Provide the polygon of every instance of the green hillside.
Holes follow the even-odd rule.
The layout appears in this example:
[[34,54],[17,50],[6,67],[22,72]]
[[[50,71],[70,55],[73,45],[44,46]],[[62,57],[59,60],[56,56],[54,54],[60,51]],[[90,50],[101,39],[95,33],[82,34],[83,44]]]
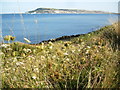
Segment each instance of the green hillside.
[[112,26],[108,26],[104,27],[97,31],[75,37],[64,38],[64,41],[62,38],[58,40],[53,42],[51,41],[35,45],[27,44],[19,42],[15,42],[8,44],[1,44],[0,46],[1,50],[0,54],[1,54],[1,65],[2,87],[5,88],[57,88],[61,89],[66,88],[120,88],[119,82],[120,68],[119,69],[120,59],[119,55],[120,53],[120,46],[119,39],[120,41],[119,34],[116,30],[115,25],[110,25]]

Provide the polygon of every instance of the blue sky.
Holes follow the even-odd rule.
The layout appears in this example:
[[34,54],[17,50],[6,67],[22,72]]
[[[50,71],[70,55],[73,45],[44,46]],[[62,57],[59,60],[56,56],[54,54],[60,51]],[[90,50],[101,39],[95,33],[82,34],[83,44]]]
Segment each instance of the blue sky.
[[37,8],[43,7],[43,8],[47,7],[45,8],[61,8],[74,9],[78,9],[93,10],[107,11],[110,12],[118,12],[118,1],[120,0],[1,0],[0,3],[0,13],[12,13],[16,12],[14,13],[25,12],[31,10],[33,10]]

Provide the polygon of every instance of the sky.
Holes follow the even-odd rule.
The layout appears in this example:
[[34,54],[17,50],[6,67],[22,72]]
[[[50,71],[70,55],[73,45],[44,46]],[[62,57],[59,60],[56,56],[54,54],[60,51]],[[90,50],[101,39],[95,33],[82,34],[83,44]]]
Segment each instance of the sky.
[[38,8],[51,8],[66,9],[77,9],[92,10],[106,11],[109,12],[118,12],[118,4],[119,0],[0,0],[0,13],[23,13],[28,11],[37,9]]

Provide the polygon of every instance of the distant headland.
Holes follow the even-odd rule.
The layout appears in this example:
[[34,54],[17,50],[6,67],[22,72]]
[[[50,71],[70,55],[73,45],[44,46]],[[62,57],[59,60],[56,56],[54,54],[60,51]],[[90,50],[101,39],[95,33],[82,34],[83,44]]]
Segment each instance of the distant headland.
[[118,14],[116,13],[109,12],[99,11],[93,11],[87,10],[73,9],[62,9],[48,8],[37,8],[37,9],[26,12],[28,14]]

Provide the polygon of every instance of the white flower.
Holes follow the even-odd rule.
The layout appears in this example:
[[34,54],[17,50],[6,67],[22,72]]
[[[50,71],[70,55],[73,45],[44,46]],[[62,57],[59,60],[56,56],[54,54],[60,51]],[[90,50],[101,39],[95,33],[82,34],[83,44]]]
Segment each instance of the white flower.
[[52,45],[54,44],[50,41],[49,44]]
[[50,46],[49,49],[52,49],[52,46]]
[[35,72],[39,72],[39,68],[35,68],[34,70]]
[[92,47],[88,46],[86,47],[90,49]]
[[55,54],[53,57],[54,58],[56,58]]
[[76,52],[74,51],[76,50],[72,50],[72,53]]
[[36,76],[36,74],[32,74],[32,78],[34,79],[38,78]]
[[23,51],[27,52],[31,52],[31,49],[25,49],[24,47]]
[[13,71],[15,71],[15,68],[13,68]]
[[13,57],[13,62],[16,62],[17,60],[16,56],[14,59]]
[[41,56],[41,59],[45,59],[45,57],[43,56]]
[[98,48],[103,48],[100,46],[98,46]]
[[69,61],[69,58],[67,58],[66,61]]
[[27,49],[27,52],[31,52],[31,49]]
[[12,50],[12,48],[7,48],[7,50]]
[[31,77],[34,79],[36,79],[36,77],[34,76]]
[[0,51],[0,56],[4,55],[4,53]]
[[100,51],[97,50],[96,52],[98,53]]
[[68,55],[68,53],[64,53],[64,55]]
[[25,64],[22,62],[17,62],[16,64],[17,66]]
[[89,52],[89,50],[87,50],[86,53],[87,55]]
[[83,45],[86,43],[84,42],[80,43]]
[[15,82],[17,79],[17,77],[14,76],[13,79]]
[[2,44],[0,47],[0,48],[4,47],[2,48],[6,48],[11,45],[6,44]]

